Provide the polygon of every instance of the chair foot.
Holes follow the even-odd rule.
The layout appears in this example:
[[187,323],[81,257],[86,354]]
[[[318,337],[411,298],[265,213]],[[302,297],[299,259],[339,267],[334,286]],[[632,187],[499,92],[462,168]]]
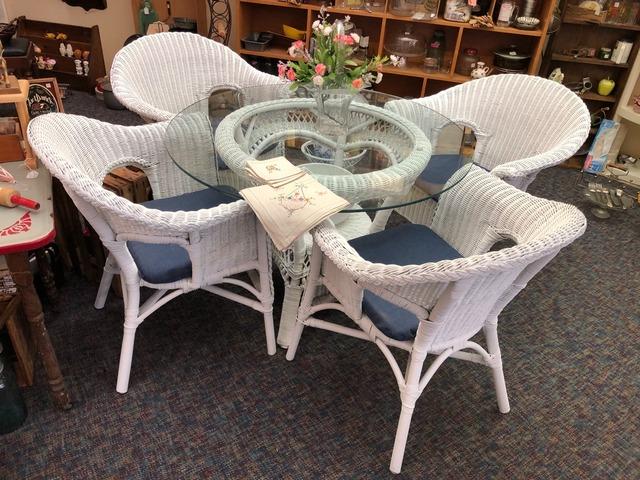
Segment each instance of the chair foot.
[[504,414],[509,413],[510,407],[502,366],[499,367],[493,368],[493,376],[496,393],[498,407],[500,412]]
[[273,319],[273,312],[264,312],[264,322],[268,356],[269,355],[275,355],[276,351],[276,346],[275,333]]
[[403,403],[394,443],[393,451],[390,466],[390,471],[393,473],[400,473],[404,456],[412,415],[413,415],[414,407]]
[[295,357],[301,336],[305,325],[300,322],[296,322],[295,328],[290,338],[290,344],[286,354],[286,359],[291,362]]
[[125,393],[128,391],[128,387],[135,339],[136,327],[129,327],[125,326],[124,331],[119,366],[116,390],[119,393]]

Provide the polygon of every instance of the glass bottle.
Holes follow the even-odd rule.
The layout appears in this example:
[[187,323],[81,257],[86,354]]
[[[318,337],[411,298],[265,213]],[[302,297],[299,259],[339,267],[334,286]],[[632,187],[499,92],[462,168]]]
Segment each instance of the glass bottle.
[[445,44],[446,44],[445,34],[443,30],[435,30],[427,49],[427,54],[424,63],[425,69],[430,72],[437,72],[443,67],[444,61]]
[[467,76],[471,75],[472,70],[476,67],[476,63],[479,61],[478,50],[474,48],[465,48],[461,55],[456,69],[456,73]]

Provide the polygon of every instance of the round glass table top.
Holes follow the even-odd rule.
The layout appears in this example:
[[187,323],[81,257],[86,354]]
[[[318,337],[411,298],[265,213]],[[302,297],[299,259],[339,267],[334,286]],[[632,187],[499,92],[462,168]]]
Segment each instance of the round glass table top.
[[165,134],[165,144],[170,156],[178,167],[195,181],[229,195],[231,201],[242,198],[238,190],[256,185],[256,179],[247,174],[245,168],[249,160],[265,160],[282,156],[311,175],[332,191],[351,203],[343,212],[377,211],[418,203],[438,195],[464,178],[472,163],[471,149],[465,142],[464,128],[440,114],[416,102],[374,91],[290,89],[288,83],[238,89],[225,86],[215,90],[207,97],[187,107],[170,121]]

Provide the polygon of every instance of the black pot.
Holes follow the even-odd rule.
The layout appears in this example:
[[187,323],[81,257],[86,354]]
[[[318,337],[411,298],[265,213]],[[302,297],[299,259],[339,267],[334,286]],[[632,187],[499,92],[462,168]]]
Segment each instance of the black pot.
[[530,54],[522,53],[518,47],[512,44],[511,46],[494,52],[494,66],[500,68],[509,70],[526,71],[528,67],[531,58]]

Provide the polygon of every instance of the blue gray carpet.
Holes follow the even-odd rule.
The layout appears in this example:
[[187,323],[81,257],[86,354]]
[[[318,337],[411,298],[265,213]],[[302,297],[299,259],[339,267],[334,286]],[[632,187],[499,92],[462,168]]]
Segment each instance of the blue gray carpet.
[[[0,438],[0,479],[316,479],[392,479],[388,466],[400,405],[393,375],[375,345],[313,329],[305,331],[295,362],[287,362],[281,349],[274,358],[267,356],[260,316],[253,311],[200,291],[175,300],[148,319],[138,330],[130,390],[125,396],[114,392],[122,327],[122,302],[112,297],[101,312],[92,308],[96,287],[74,277],[61,288],[64,304],[58,314],[48,313],[48,325],[74,404],[72,411],[54,410],[41,372],[34,387],[23,391],[30,414],[23,428]],[[600,221],[591,216],[576,186],[577,172],[553,168],[542,173],[530,189],[532,194],[574,203],[585,211],[590,222],[586,234],[549,264],[503,312],[499,328],[512,411],[504,416],[497,411],[490,373],[485,367],[449,360],[438,373],[417,404],[400,479],[631,479],[640,477],[640,380],[637,347],[640,336],[639,210]],[[131,113],[109,111],[86,94],[75,92],[66,103],[67,111],[127,124],[139,123]]]

